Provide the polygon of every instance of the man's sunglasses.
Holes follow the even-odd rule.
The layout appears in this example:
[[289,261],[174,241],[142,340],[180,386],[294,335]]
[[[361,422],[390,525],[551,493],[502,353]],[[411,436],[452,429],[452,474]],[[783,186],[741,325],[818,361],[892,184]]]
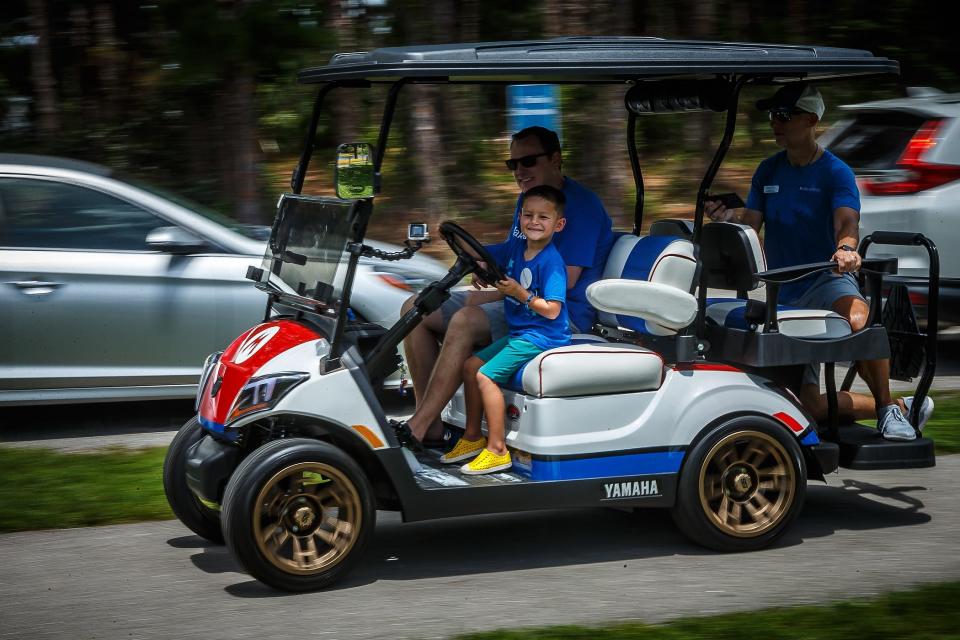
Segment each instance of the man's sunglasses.
[[787,123],[796,115],[803,113],[802,111],[780,110],[771,110],[769,113],[769,118],[771,122],[775,120],[781,123]]
[[542,152],[537,154],[533,154],[514,159],[507,159],[505,163],[508,169],[512,171],[516,170],[520,166],[528,168],[532,167],[537,163],[537,159],[542,156],[549,156],[550,154],[546,152]]

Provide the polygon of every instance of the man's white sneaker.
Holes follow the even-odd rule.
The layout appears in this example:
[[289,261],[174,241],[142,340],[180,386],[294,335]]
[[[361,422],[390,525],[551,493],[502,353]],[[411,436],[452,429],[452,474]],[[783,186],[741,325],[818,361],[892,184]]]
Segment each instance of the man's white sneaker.
[[910,425],[897,404],[891,404],[882,409],[878,421],[878,428],[883,438],[893,441],[913,441],[916,437],[916,433],[912,425]]
[[[917,428],[922,431],[931,416],[935,406],[932,397],[926,396],[920,410]],[[913,396],[903,398],[904,403],[907,416],[910,415],[914,398]]]

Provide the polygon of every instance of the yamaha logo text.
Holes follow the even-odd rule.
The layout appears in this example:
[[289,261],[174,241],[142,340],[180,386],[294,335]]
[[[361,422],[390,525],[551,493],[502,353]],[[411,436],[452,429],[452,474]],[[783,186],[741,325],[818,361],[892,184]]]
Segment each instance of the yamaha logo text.
[[647,497],[660,496],[658,481],[655,479],[651,480],[619,482],[615,483],[604,483],[605,499],[618,499],[640,497]]

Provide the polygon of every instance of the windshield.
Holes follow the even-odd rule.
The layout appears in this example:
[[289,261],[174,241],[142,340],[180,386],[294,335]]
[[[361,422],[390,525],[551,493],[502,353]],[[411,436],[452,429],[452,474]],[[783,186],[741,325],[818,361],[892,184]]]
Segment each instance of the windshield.
[[167,200],[247,237],[256,240],[265,240],[269,237],[270,227],[265,225],[243,224],[217,211],[189,199],[179,194],[125,175],[116,174],[118,178],[144,191]]
[[278,208],[277,221],[264,257],[262,281],[267,282],[275,289],[294,299],[306,299],[313,307],[318,301],[326,308],[335,309],[340,298],[349,258],[346,248],[356,212],[355,202],[330,198],[311,197],[286,194],[282,197]]

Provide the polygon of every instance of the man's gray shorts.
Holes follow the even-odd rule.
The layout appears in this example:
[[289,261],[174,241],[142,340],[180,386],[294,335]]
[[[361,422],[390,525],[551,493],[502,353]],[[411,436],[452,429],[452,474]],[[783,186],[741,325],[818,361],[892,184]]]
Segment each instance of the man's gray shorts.
[[[835,302],[841,298],[849,296],[854,296],[863,300],[856,280],[851,274],[847,273],[837,275],[831,272],[826,272],[820,274],[814,281],[813,285],[796,301],[788,303],[789,306],[812,309],[832,310]],[[820,364],[806,366],[804,373],[802,383],[820,385]]]
[[[508,329],[505,317],[504,304],[501,300],[494,302],[486,303],[478,306],[485,313],[489,322],[492,343],[508,335]],[[444,332],[446,332],[450,321],[454,314],[466,305],[468,296],[474,292],[470,290],[456,290],[451,292],[450,298],[443,303],[440,308],[443,319]],[[570,322],[571,333],[580,333],[574,324]]]

